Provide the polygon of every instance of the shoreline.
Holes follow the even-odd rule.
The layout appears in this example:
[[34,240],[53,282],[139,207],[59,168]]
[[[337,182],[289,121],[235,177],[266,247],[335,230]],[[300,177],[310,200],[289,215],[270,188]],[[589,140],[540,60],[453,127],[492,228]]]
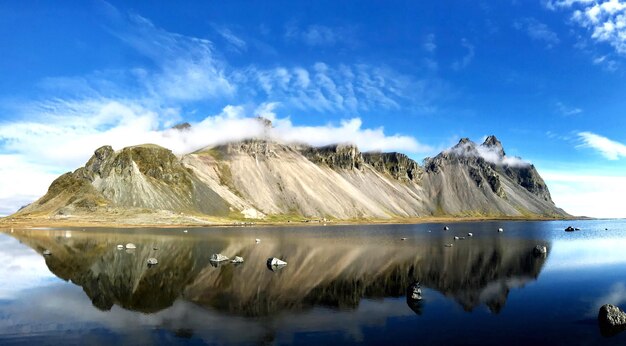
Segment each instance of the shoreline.
[[0,229],[5,228],[31,229],[40,228],[75,228],[79,227],[92,228],[178,228],[212,228],[235,227],[283,227],[290,226],[294,227],[325,226],[344,226],[391,225],[437,223],[479,222],[496,221],[555,221],[598,220],[597,218],[585,217],[566,217],[562,218],[540,217],[454,217],[447,216],[441,217],[400,218],[388,219],[338,220],[320,221],[260,221],[256,220],[252,221],[226,220],[191,223],[181,222],[162,222],[150,223],[116,222],[109,220],[38,220],[28,219],[14,220],[0,219]]

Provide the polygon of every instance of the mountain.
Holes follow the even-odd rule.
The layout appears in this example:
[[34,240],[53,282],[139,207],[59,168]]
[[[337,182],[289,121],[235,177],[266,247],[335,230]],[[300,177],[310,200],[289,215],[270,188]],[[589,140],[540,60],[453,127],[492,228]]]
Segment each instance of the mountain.
[[547,187],[534,166],[516,157],[507,156],[499,140],[491,135],[480,146],[465,137],[455,146],[432,158],[425,159],[422,166],[402,153],[362,153],[355,145],[343,144],[317,147],[301,144],[286,144],[264,139],[250,139],[209,147],[178,157],[169,150],[155,145],[132,146],[115,152],[109,145],[97,149],[85,166],[61,176],[54,181],[45,195],[8,218],[14,220],[58,219],[91,222],[140,223],[201,223],[231,220],[258,219],[270,221],[291,221],[306,218],[325,219],[390,219],[440,216],[465,217],[512,217],[527,218],[542,217],[559,218],[569,216],[554,205]]

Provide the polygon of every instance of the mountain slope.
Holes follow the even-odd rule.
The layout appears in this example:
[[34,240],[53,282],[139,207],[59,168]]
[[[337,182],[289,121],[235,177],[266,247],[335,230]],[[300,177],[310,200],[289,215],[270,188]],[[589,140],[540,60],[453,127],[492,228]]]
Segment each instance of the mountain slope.
[[166,219],[185,214],[186,222],[201,222],[202,218],[237,219],[246,218],[276,220],[308,218],[347,219],[381,219],[434,216],[540,217],[565,217],[566,213],[554,205],[547,187],[534,167],[520,159],[507,156],[498,140],[491,135],[483,144],[478,145],[466,139],[435,157],[426,159],[423,167],[402,153],[362,153],[353,145],[345,144],[317,147],[298,144],[282,144],[266,140],[252,139],[206,148],[179,158],[166,149],[153,145],[129,147],[116,152],[108,146],[98,149],[84,167],[63,175],[53,182],[45,196],[15,214],[10,218],[65,217],[78,219],[90,215],[119,215],[123,219],[134,212],[157,213]]

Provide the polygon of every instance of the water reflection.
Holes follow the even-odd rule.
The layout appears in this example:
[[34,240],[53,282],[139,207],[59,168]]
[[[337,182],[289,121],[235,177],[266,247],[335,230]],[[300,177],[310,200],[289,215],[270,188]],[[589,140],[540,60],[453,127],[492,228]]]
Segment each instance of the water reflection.
[[[324,238],[312,232],[283,232],[265,235],[262,243],[256,243],[250,234],[225,231],[206,232],[197,235],[159,234],[100,233],[38,230],[16,232],[11,235],[41,254],[48,249],[53,255],[45,257],[46,265],[54,275],[80,286],[96,308],[106,311],[116,305],[128,310],[155,313],[171,306],[179,299],[207,308],[230,314],[249,317],[275,315],[285,311],[298,311],[320,306],[338,309],[352,309],[358,307],[362,300],[405,296],[408,307],[420,316],[428,303],[428,295],[417,291],[421,287],[438,291],[470,311],[483,304],[496,314],[503,308],[510,290],[536,279],[546,259],[533,255],[533,248],[539,241],[530,239],[511,239],[504,237],[475,238],[458,242],[451,249],[443,246],[449,239],[431,237],[401,241],[378,235],[363,237],[348,234]],[[245,258],[245,263],[237,266],[226,261],[214,267],[209,259],[212,253],[221,253],[231,257],[236,254]],[[282,258],[290,265],[269,271],[265,265],[270,257]],[[132,242],[137,245],[133,252],[118,251],[115,246]],[[151,257],[158,258],[158,265],[149,267],[146,262]]]

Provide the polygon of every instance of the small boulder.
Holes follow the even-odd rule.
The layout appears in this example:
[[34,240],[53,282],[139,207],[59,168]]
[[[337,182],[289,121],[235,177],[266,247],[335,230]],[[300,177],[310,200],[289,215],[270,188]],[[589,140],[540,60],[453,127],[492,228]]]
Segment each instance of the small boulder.
[[267,263],[267,265],[272,267],[277,266],[284,266],[288,263],[280,259],[272,257],[273,258],[268,258]]
[[543,255],[547,254],[547,247],[545,246],[540,245],[536,245],[533,250],[533,253],[536,255]]
[[147,263],[149,267],[158,264],[158,260],[155,258],[148,258],[147,261]]
[[626,330],[626,313],[619,308],[613,305],[609,304],[604,304],[599,310],[598,317],[598,321],[602,334],[609,336],[616,334],[622,331]]
[[239,256],[235,256],[231,261],[233,263],[243,263],[244,261],[244,259],[243,258]]
[[229,260],[230,259],[226,256],[221,254],[212,254],[210,260],[212,262],[221,262]]

